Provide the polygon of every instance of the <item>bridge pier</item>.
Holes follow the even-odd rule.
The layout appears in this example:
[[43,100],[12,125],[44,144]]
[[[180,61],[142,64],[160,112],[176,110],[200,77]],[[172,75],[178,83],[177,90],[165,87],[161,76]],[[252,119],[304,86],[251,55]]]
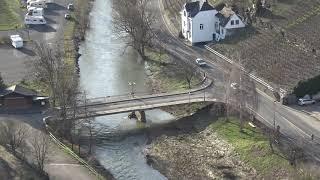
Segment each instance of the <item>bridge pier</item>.
[[146,123],[146,116],[145,111],[139,111],[140,117],[140,121],[144,123]]
[[[146,118],[145,111],[141,110],[143,111],[135,111],[131,112],[128,116],[129,119],[133,119],[134,118],[144,123],[146,123]],[[137,114],[138,112],[138,116]]]

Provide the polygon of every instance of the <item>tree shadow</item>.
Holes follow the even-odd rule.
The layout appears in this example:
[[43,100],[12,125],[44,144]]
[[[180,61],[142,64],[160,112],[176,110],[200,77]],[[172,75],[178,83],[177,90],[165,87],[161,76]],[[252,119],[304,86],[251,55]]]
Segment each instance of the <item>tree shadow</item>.
[[66,7],[58,4],[56,3],[47,3],[48,9],[49,9],[53,11],[59,11],[66,10]]
[[30,28],[31,29],[38,32],[56,32],[56,29],[55,29],[49,25],[31,25],[29,26]]
[[36,55],[34,51],[31,49],[27,48],[23,47],[25,48],[20,49],[20,53],[21,52],[29,56],[35,56]]
[[283,16],[275,14],[270,10],[268,9],[262,9],[258,12],[257,13],[257,17],[269,19],[280,20],[286,20],[287,18]]

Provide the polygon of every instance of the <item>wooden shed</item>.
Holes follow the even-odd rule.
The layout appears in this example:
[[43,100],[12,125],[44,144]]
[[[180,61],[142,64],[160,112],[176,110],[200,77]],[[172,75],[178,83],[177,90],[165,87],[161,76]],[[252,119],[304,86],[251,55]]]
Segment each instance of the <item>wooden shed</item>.
[[16,109],[24,109],[32,107],[34,98],[37,97],[37,92],[34,91],[26,88],[19,85],[15,85],[10,87],[9,87],[1,91],[0,92],[0,106],[1,108]]

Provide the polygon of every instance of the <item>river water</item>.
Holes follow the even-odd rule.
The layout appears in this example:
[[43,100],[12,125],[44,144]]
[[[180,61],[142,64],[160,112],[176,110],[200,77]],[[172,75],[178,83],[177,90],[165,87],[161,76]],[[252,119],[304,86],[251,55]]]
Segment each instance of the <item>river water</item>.
[[[127,49],[124,53],[125,42],[116,38],[112,30],[112,17],[111,0],[95,0],[94,6],[90,15],[90,28],[87,32],[86,36],[86,40],[81,46],[79,51],[82,55],[79,60],[80,72],[80,84],[82,89],[85,90],[89,98],[107,96],[127,94],[131,91],[131,87],[129,87],[128,82],[135,82],[134,92],[148,92],[149,90],[146,84],[147,80],[145,65],[134,51]],[[128,114],[120,114],[101,117],[96,118],[95,121],[104,125],[102,141],[99,141],[95,150],[97,158],[101,163],[107,169],[113,174],[116,179],[122,180],[129,180],[133,179],[144,180],[149,180],[166,179],[163,175],[146,164],[146,160],[143,153],[147,140],[145,133],[134,133],[119,137],[119,132],[130,131],[171,121],[175,118],[168,113],[160,110],[151,110],[146,112],[147,124],[145,125],[133,120],[127,118]]]

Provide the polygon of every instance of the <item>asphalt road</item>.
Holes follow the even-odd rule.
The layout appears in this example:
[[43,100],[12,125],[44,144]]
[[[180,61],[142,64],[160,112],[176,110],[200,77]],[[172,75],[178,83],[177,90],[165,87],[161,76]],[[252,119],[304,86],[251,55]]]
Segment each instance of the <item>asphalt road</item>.
[[[265,124],[273,128],[274,120],[274,113],[275,117],[276,126],[279,125],[281,133],[295,140],[296,144],[302,147],[320,161],[320,122],[314,118],[298,111],[296,111],[291,108],[285,106],[278,103],[274,103],[274,100],[262,92],[259,92],[259,101],[255,116]],[[200,57],[206,60],[210,68],[202,68],[208,75],[214,79],[214,86],[212,90],[213,97],[220,99],[224,96],[225,92],[224,87],[223,73],[225,70],[225,62],[219,57],[200,47],[192,47],[188,46],[171,31],[170,24],[165,23],[164,17],[159,7],[160,7],[161,0],[153,0],[152,3],[151,10],[156,13],[157,18],[155,23],[156,25],[157,36],[161,41],[164,47],[171,53],[188,63],[195,64],[194,60],[199,57]],[[311,133],[315,137],[313,141],[311,141]],[[175,27],[179,29],[181,27]]]

